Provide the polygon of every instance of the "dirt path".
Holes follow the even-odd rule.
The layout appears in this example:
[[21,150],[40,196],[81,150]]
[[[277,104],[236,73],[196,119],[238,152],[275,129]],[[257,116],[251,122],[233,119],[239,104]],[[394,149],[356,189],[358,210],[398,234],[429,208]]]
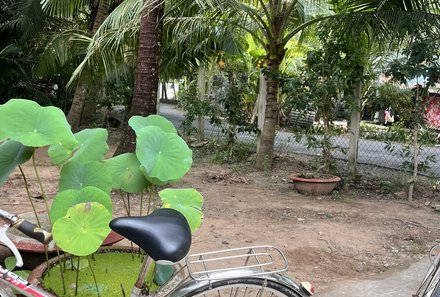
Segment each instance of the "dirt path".
[[290,275],[299,280],[309,280],[314,283],[318,292],[328,288],[334,281],[356,278],[368,278],[391,270],[403,268],[426,254],[427,248],[431,243],[440,238],[439,215],[427,206],[415,208],[403,201],[368,199],[349,192],[335,199],[331,196],[307,197],[294,192],[291,184],[283,181],[284,176],[268,176],[263,174],[235,175],[221,167],[196,166],[184,180],[183,186],[190,185],[199,189],[205,196],[205,216],[204,225],[195,237],[195,250],[226,248],[248,245],[270,244],[280,247],[286,255],[290,264]]
[[[184,179],[172,187],[195,187],[205,196],[204,217],[204,224],[194,237],[192,252],[265,244],[273,245],[282,249],[286,255],[290,264],[289,274],[292,278],[314,282],[317,292],[330,288],[335,281],[354,279],[363,279],[377,276],[383,273],[404,268],[426,254],[430,245],[440,238],[439,222],[440,216],[430,205],[440,201],[439,192],[429,192],[417,198],[412,206],[403,200],[391,199],[393,195],[385,196],[369,189],[358,190],[346,189],[338,195],[329,196],[309,197],[298,194],[286,180],[290,167],[281,162],[271,174],[254,172],[250,170],[239,170],[235,167],[219,166],[205,161],[201,163],[196,163]],[[17,170],[0,190],[1,207],[9,211],[20,212],[29,211],[30,208],[19,172]],[[43,152],[39,152],[38,164],[49,197],[53,197],[57,191],[58,169],[50,165]],[[34,201],[39,209],[44,208],[31,166],[25,163],[24,170],[28,176]],[[123,214],[122,204],[116,195],[114,196],[115,214]],[[138,198],[133,197],[132,203],[136,204]]]

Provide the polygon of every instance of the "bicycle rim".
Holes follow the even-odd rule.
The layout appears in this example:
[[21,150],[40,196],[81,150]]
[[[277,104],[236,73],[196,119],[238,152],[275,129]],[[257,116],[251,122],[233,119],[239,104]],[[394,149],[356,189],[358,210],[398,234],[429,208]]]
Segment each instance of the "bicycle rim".
[[[440,297],[439,285],[440,277],[440,262],[439,264],[438,262],[436,267],[431,267],[428,272],[427,275],[419,289],[416,295],[416,296],[427,297]],[[435,291],[436,293],[433,292]]]
[[220,281],[207,285],[187,294],[185,297],[262,297],[303,297],[306,295],[302,295],[294,291],[294,290],[283,285],[272,281],[266,281],[262,279],[242,278],[237,279],[229,279]]

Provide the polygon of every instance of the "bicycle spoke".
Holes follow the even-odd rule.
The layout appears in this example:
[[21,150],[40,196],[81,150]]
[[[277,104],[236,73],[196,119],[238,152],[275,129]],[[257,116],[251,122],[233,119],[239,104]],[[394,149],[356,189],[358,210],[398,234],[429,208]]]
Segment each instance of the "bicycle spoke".
[[212,290],[211,292],[202,292],[196,296],[209,297],[274,297],[285,296],[277,293],[271,290],[266,287],[256,286],[251,287],[243,286],[239,287],[235,286],[228,286],[224,288]]
[[192,294],[184,295],[187,297],[250,297],[300,297],[301,295],[290,289],[285,287],[285,286],[272,281],[268,281],[263,279],[254,279],[250,278],[248,279],[236,279],[226,280],[211,284],[203,288],[200,288]]

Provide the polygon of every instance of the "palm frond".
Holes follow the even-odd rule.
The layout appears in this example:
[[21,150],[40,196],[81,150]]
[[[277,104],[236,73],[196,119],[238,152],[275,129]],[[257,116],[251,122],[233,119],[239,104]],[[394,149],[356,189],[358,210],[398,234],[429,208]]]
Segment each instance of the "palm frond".
[[[189,72],[193,69],[197,68],[201,63],[206,63],[220,51],[237,50],[238,45],[229,43],[230,35],[225,33],[222,28],[211,23],[209,17],[200,15],[192,17],[174,17],[168,16],[165,20],[164,24],[162,50],[161,57],[161,76],[168,78],[175,78],[177,73],[172,73],[177,71],[179,73]],[[226,45],[231,46],[226,49]]]
[[438,1],[426,0],[349,0],[347,4],[348,9],[356,11],[378,11],[389,10],[412,11],[416,11],[437,12],[440,8],[440,4]]
[[46,17],[42,10],[38,0],[20,0],[14,2],[12,6],[13,15],[11,19],[4,23],[0,25],[0,30],[5,29],[17,32],[20,37],[18,41],[21,43],[25,42],[34,36],[38,32],[42,29],[46,21]]
[[381,45],[397,46],[407,38],[417,38],[421,39],[425,38],[440,39],[440,15],[421,11],[401,11],[385,10],[383,11],[355,12],[355,13],[340,14],[326,20],[322,29],[327,35],[331,32],[338,32],[345,35],[353,40],[362,34],[367,34],[371,41],[379,42]]
[[77,14],[82,11],[90,9],[90,0],[73,0],[69,1],[61,0],[41,0],[41,4],[43,11],[49,15],[64,18],[73,18]]
[[35,66],[34,71],[36,76],[47,76],[55,73],[59,67],[64,67],[66,64],[80,61],[86,54],[86,50],[90,43],[91,39],[85,32],[74,30],[68,30],[55,35],[52,39],[46,46]]
[[[134,0],[125,0],[113,10],[100,27],[91,39],[85,56],[83,60],[74,71],[68,83],[68,87],[72,86],[84,70],[92,71],[96,74],[102,73],[105,77],[114,79],[118,69],[127,63],[134,63],[135,50],[137,45],[140,20],[142,11],[145,7],[140,1]],[[157,1],[150,1],[151,6],[157,4]],[[121,73],[121,76],[125,74]]]
[[14,44],[10,44],[0,50],[0,69],[3,69],[0,73],[0,81],[4,81],[12,77],[16,76],[24,78],[27,78],[27,74],[20,64],[14,59],[14,56],[19,54],[20,48]]
[[0,58],[5,58],[10,55],[14,54],[18,54],[19,52],[19,47],[15,44],[9,44],[0,50]]

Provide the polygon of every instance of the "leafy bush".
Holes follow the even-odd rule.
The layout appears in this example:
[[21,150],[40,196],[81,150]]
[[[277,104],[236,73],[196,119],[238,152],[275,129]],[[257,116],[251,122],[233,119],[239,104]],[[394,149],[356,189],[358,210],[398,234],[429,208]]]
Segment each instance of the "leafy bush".
[[208,117],[210,124],[217,126],[227,138],[229,143],[235,143],[236,133],[243,132],[247,132],[256,133],[257,129],[254,123],[250,123],[251,114],[250,110],[253,105],[252,87],[247,81],[245,73],[233,73],[232,71],[225,73],[221,73],[213,77],[210,92],[207,97],[202,100],[199,99],[196,80],[189,83],[189,88],[180,92],[178,106],[187,112],[182,125],[185,132],[190,135],[194,132],[193,122],[200,116]]
[[250,156],[255,153],[254,146],[247,144],[238,142],[231,145],[222,145],[218,146],[216,151],[215,151],[213,156],[213,160],[218,163],[223,164],[227,163],[230,164],[240,163],[249,159]]
[[192,80],[189,84],[189,88],[179,90],[179,96],[178,107],[187,112],[184,119],[182,122],[182,127],[186,134],[191,135],[195,132],[195,128],[192,125],[198,116],[206,116],[210,118],[217,118],[217,113],[212,105],[207,100],[198,100],[197,82]]
[[[381,141],[388,142],[396,142],[403,143],[407,144],[411,142],[411,131],[407,128],[401,123],[396,123],[392,125],[387,127],[379,125],[371,124],[362,122],[360,128],[361,138]],[[418,140],[421,145],[428,146],[432,146],[437,144],[437,133],[430,129],[420,129],[418,135],[419,139]]]

